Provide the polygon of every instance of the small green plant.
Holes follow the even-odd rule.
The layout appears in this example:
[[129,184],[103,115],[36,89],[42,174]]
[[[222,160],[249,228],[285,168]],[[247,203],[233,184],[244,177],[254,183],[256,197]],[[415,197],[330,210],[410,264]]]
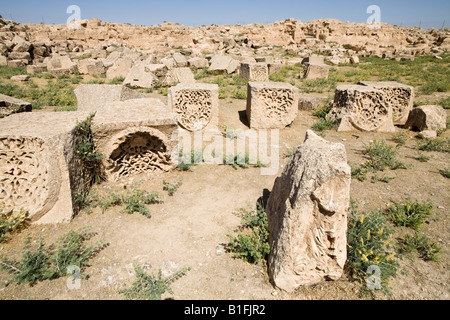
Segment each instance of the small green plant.
[[395,179],[395,177],[383,176],[377,176],[379,175],[375,173],[372,177],[372,181],[370,182],[374,183],[381,182],[388,183],[393,180]]
[[234,99],[245,100],[247,99],[247,88],[240,88],[238,87],[233,93],[233,97]]
[[352,179],[357,179],[357,180],[362,182],[367,180],[367,169],[357,166],[352,163],[349,163],[349,164],[351,168],[351,175]]
[[369,293],[365,285],[368,278],[368,271],[370,266],[376,266],[380,268],[380,283],[382,292],[385,294],[390,294],[389,279],[396,276],[400,264],[394,259],[397,249],[393,244],[393,236],[394,231],[387,223],[386,217],[381,213],[377,211],[373,211],[366,213],[360,213],[355,203],[352,201],[350,209],[347,243],[348,250],[346,268],[347,272],[354,278],[361,283],[361,288],[364,293]]
[[22,210],[20,210],[20,212],[16,214],[7,214],[3,213],[3,209],[0,205],[0,243],[5,240],[6,236],[11,233],[15,231],[19,230],[25,225],[27,218],[28,215],[26,211]]
[[405,252],[414,252],[418,253],[423,260],[428,261],[435,261],[435,262],[439,261],[438,253],[442,250],[436,243],[432,242],[429,237],[420,235],[416,232],[413,236],[406,235],[404,240],[401,243],[400,247],[400,251]]
[[151,218],[151,214],[149,210],[146,205],[148,205],[160,203],[161,199],[160,195],[158,193],[154,192],[151,193],[144,190],[137,189],[140,186],[134,186],[130,189],[123,193],[119,193],[112,191],[107,191],[108,196],[104,198],[93,204],[94,207],[99,206],[102,210],[103,214],[109,207],[124,205],[124,213],[128,214],[139,213],[148,218]]
[[87,119],[81,122],[78,122],[75,129],[77,138],[77,153],[83,161],[90,162],[97,162],[103,158],[102,154],[95,150],[91,129],[95,115],[95,113],[91,113]]
[[244,232],[239,232],[237,236],[228,235],[230,242],[227,248],[229,251],[234,253],[234,257],[237,258],[242,259],[250,263],[258,263],[265,259],[270,252],[269,237],[267,214],[262,206],[258,204],[256,211],[249,212],[245,212],[244,218],[242,222],[242,228]]
[[170,183],[165,180],[163,180],[163,190],[168,192],[169,197],[170,196],[173,196],[180,186],[181,186],[183,179],[179,179],[174,183]]
[[411,228],[415,230],[420,230],[427,217],[432,215],[433,204],[431,202],[421,203],[417,201],[412,201],[408,199],[404,204],[400,203],[394,202],[394,204],[388,207],[387,211],[387,215],[392,222],[397,226],[403,227],[407,227]]
[[177,169],[180,171],[188,171],[193,167],[203,162],[203,150],[192,150],[189,154],[185,154],[182,148],[179,152],[178,164]]
[[119,291],[119,293],[124,295],[125,299],[130,300],[161,300],[162,295],[168,292],[173,295],[173,291],[170,287],[171,284],[182,277],[191,269],[187,267],[177,272],[173,276],[166,278],[162,278],[162,272],[160,269],[157,276],[147,274],[141,267],[135,266],[136,279],[130,289],[124,289]]
[[320,133],[330,130],[336,127],[336,122],[333,120],[325,118],[321,118],[316,122],[314,123],[312,129],[317,132]]
[[368,159],[364,165],[365,168],[374,171],[372,172],[384,171],[388,168],[392,170],[402,169],[406,169],[406,165],[402,162],[397,159],[397,150],[392,146],[387,144],[384,140],[380,141],[374,140],[368,145],[364,145],[365,149],[365,154],[367,155]]
[[442,176],[446,178],[450,178],[450,168],[446,168],[442,170],[439,170],[439,172]]
[[82,271],[89,265],[88,262],[101,250],[106,246],[101,241],[92,247],[86,244],[95,234],[89,231],[89,227],[78,231],[72,231],[57,240],[56,245],[46,246],[41,237],[34,243],[31,237],[28,237],[23,248],[22,257],[20,261],[13,261],[1,258],[0,263],[0,267],[13,275],[10,282],[16,282],[20,284],[34,284],[39,281],[50,280],[66,276],[68,271],[67,267],[72,266],[76,266]]
[[111,80],[110,80],[109,84],[114,85],[118,85],[123,83],[125,79],[123,76],[118,76],[120,77],[116,77]]

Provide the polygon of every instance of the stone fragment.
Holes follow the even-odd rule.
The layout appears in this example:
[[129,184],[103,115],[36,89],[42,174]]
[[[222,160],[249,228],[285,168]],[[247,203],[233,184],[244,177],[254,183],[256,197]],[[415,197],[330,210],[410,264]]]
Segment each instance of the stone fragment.
[[6,57],[2,55],[0,55],[0,66],[6,66],[8,65],[8,61],[7,57]]
[[298,112],[298,89],[290,84],[277,82],[249,82],[248,86],[247,107],[246,113],[251,129],[281,129],[291,124],[297,116]]
[[393,110],[393,114],[394,124],[399,125],[404,125],[408,118],[409,114],[413,107],[415,95],[414,87],[406,85],[396,82],[383,82],[367,81],[363,81],[358,83],[359,85],[363,85],[372,87],[380,90],[384,92],[386,101],[390,103]]
[[268,69],[269,75],[270,75],[274,73],[280,72],[282,68],[282,64],[280,63],[268,63]]
[[0,184],[0,203],[4,204],[4,212],[17,212],[22,209],[27,212],[32,223],[48,224],[65,223],[69,222],[80,210],[80,203],[75,201],[75,197],[84,194],[88,191],[93,177],[88,169],[88,165],[80,158],[78,151],[79,132],[75,130],[78,122],[86,119],[90,114],[77,112],[40,112],[15,114],[0,120]]
[[279,178],[277,178],[267,204],[266,210],[268,217],[270,252],[268,263],[269,276],[274,285],[283,290],[290,292],[301,286],[310,286],[326,280],[338,280],[342,275],[347,256],[347,213],[350,203],[351,170],[347,162],[346,151],[344,145],[326,141],[308,129],[304,144],[299,147]]
[[194,57],[190,59],[189,58],[188,63],[190,67],[194,67],[198,69],[204,68],[208,68],[209,64],[209,62],[207,59],[198,57]]
[[133,60],[130,58],[118,58],[114,63],[114,65],[109,68],[108,69],[106,73],[107,77],[107,79],[112,80],[115,78],[123,77],[124,78],[127,76],[133,65]]
[[7,66],[11,68],[21,67],[22,66],[26,65],[26,61],[22,60],[10,60],[8,61],[7,62]]
[[322,98],[308,94],[300,94],[299,97],[299,110],[308,111],[314,110],[322,104]]
[[27,112],[31,112],[32,110],[32,104],[28,102],[11,97],[6,95],[0,94],[0,118],[2,118],[10,115],[16,113]]
[[44,67],[39,66],[35,65],[28,65],[27,68],[27,73],[30,74],[42,74],[44,71]]
[[358,85],[339,85],[336,90],[333,108],[329,114],[328,117],[338,122],[338,132],[357,130],[371,132],[395,132],[391,104],[386,99],[383,91],[370,87]]
[[166,66],[163,64],[148,64],[150,65],[145,65],[145,70],[152,73],[156,76],[158,77],[162,77],[165,76],[168,70]]
[[267,82],[269,79],[269,74],[268,67],[266,63],[241,63],[240,75],[243,79],[254,82]]
[[194,75],[191,70],[191,69],[186,67],[184,68],[174,68],[169,70],[166,75],[163,81],[163,85],[166,86],[173,86],[179,83],[187,83],[191,84],[196,82]]
[[12,81],[22,82],[29,81],[30,77],[29,75],[17,75],[13,76],[9,79]]
[[173,58],[175,61],[177,67],[186,67],[188,66],[188,62],[185,56],[179,53],[175,53],[173,56]]
[[209,71],[212,72],[219,74],[231,74],[235,72],[240,65],[240,62],[228,56],[222,56],[216,55],[211,58],[210,64]]
[[146,71],[145,65],[141,64],[135,66],[131,68],[126,77],[123,83],[125,85],[130,85],[131,87],[142,88],[152,88],[154,84],[159,80],[153,73]]
[[407,121],[405,127],[418,129],[419,131],[430,130],[437,131],[440,129],[446,129],[447,114],[445,110],[441,106],[435,105],[427,105],[425,106],[421,106],[413,109],[410,113]]
[[218,85],[212,84],[205,84],[197,83],[195,84],[178,84],[177,86],[169,88],[168,95],[168,103],[169,107],[176,116],[179,125],[183,128],[189,131],[193,131],[207,129],[217,129],[219,122],[219,90]]
[[89,84],[81,84],[76,88],[74,92],[76,96],[78,104],[77,110],[84,111],[94,112],[100,107],[107,103],[125,101],[134,99],[147,98],[144,94],[121,85],[111,85]]

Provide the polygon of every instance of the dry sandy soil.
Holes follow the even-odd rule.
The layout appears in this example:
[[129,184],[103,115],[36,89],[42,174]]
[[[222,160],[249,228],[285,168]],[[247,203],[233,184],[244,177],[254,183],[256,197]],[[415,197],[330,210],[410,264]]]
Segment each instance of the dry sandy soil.
[[[97,208],[88,213],[83,211],[69,225],[32,225],[0,245],[0,255],[9,257],[20,258],[22,247],[27,236],[42,237],[48,245],[69,231],[88,226],[98,234],[94,239],[104,239],[109,245],[94,258],[85,272],[90,278],[81,281],[81,289],[69,290],[67,286],[68,278],[38,283],[34,286],[12,284],[6,287],[4,282],[11,277],[4,272],[0,272],[0,299],[123,299],[117,289],[129,288],[135,277],[133,265],[138,265],[150,272],[155,272],[169,262],[175,262],[179,267],[190,266],[191,270],[171,286],[175,294],[166,294],[162,297],[185,300],[269,299],[273,300],[326,299],[361,299],[359,284],[351,281],[345,276],[337,282],[327,282],[308,288],[301,288],[291,294],[276,290],[269,282],[264,265],[253,265],[232,258],[232,254],[219,250],[230,241],[226,234],[233,234],[240,225],[241,217],[237,212],[240,208],[253,209],[258,199],[272,189],[275,179],[282,171],[289,158],[283,156],[287,148],[296,147],[303,142],[306,130],[310,128],[316,119],[308,112],[301,112],[291,127],[280,131],[280,167],[276,176],[262,176],[259,168],[237,169],[227,166],[201,164],[186,172],[177,171],[151,176],[139,176],[119,184],[104,184],[94,187],[100,192],[108,188],[119,190],[136,182],[143,181],[142,189],[159,192],[164,195],[164,203],[149,206],[153,216],[149,219],[139,214],[125,215],[120,207],[112,208],[103,213]],[[401,261],[403,271],[392,282],[392,299],[449,299],[449,253],[447,249],[450,239],[448,215],[450,209],[449,180],[440,175],[438,171],[449,166],[449,155],[444,153],[427,153],[432,159],[427,163],[422,163],[417,160],[415,133],[408,131],[410,138],[400,150],[400,159],[411,166],[407,170],[388,172],[396,179],[387,183],[353,180],[351,196],[358,203],[361,210],[384,208],[392,201],[403,201],[407,196],[422,201],[430,200],[434,203],[433,217],[421,231],[442,247],[439,262],[425,262],[416,256]],[[343,143],[346,147],[349,161],[358,164],[364,162],[363,144],[375,139],[385,139],[392,144],[392,134],[369,134],[365,133],[343,134],[328,130],[325,136],[327,140]],[[221,124],[234,129],[248,129],[239,116],[245,109],[245,100],[221,100]],[[163,189],[163,180],[172,182],[183,178],[182,185],[172,198]],[[396,237],[410,231],[398,229]],[[386,299],[381,295],[376,296],[380,299]]]

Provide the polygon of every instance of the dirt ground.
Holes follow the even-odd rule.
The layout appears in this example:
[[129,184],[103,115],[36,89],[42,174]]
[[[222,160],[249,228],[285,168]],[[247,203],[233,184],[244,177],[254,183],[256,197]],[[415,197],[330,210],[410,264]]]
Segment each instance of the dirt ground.
[[[94,239],[103,239],[110,244],[95,257],[85,272],[90,278],[81,281],[81,289],[71,291],[67,285],[68,278],[41,282],[32,287],[25,285],[4,285],[11,276],[0,270],[0,299],[8,300],[19,299],[66,299],[99,300],[123,299],[117,290],[130,287],[135,277],[133,265],[138,265],[155,274],[159,268],[167,269],[174,264],[180,267],[189,266],[191,270],[171,286],[175,294],[166,293],[163,297],[181,300],[224,300],[257,299],[282,300],[361,299],[358,283],[352,282],[345,276],[337,282],[327,282],[308,288],[301,288],[291,294],[277,290],[269,283],[265,265],[252,265],[233,258],[231,253],[224,252],[223,248],[229,241],[227,234],[233,234],[240,225],[241,217],[236,213],[239,208],[253,209],[258,199],[272,189],[276,177],[280,175],[289,158],[283,156],[287,149],[299,146],[304,140],[306,131],[316,121],[310,112],[301,112],[291,127],[280,131],[280,168],[275,176],[263,176],[259,168],[235,169],[230,166],[201,164],[186,172],[175,171],[151,176],[138,176],[118,184],[102,184],[94,188],[119,190],[136,182],[143,181],[142,189],[159,192],[164,195],[164,203],[149,206],[152,215],[150,219],[138,214],[126,215],[120,207],[112,208],[103,213],[97,208],[88,213],[83,211],[68,225],[33,225],[17,234],[9,241],[0,245],[0,256],[20,258],[22,247],[27,236],[42,237],[48,245],[69,231],[89,226],[98,234]],[[430,200],[434,203],[433,217],[421,231],[442,247],[439,262],[424,262],[416,256],[401,261],[402,271],[392,282],[392,299],[449,299],[450,288],[449,257],[448,246],[450,239],[448,216],[450,211],[449,180],[439,174],[439,170],[449,166],[449,154],[430,152],[431,160],[427,163],[421,163],[417,159],[415,132],[407,131],[410,137],[399,153],[400,159],[410,166],[407,170],[400,170],[386,173],[396,178],[389,183],[353,180],[351,196],[359,205],[360,210],[383,208],[392,201],[400,201],[408,197],[422,201]],[[356,164],[365,162],[362,154],[363,144],[375,139],[385,139],[392,144],[392,134],[340,133],[329,131],[324,135],[327,140],[345,144],[348,160]],[[242,116],[246,101],[228,99],[220,101],[221,124],[234,129],[248,129]],[[181,178],[183,183],[172,198],[163,189],[163,180],[172,182]],[[397,237],[411,231],[399,229]],[[376,295],[380,300],[387,297]]]

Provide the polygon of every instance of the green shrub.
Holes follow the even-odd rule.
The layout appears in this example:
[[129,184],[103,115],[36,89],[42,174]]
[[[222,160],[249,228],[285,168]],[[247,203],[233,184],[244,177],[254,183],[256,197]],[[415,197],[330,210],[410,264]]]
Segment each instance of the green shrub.
[[397,153],[396,149],[392,146],[387,144],[384,140],[380,141],[375,140],[368,145],[364,145],[365,149],[364,153],[367,155],[368,159],[364,165],[365,168],[374,171],[372,172],[384,171],[388,168],[392,170],[405,169],[406,165],[397,159]]
[[442,170],[439,170],[439,172],[442,176],[446,178],[450,178],[450,168],[446,168]]
[[425,163],[429,161],[431,159],[419,151],[418,154],[417,160],[423,163]]
[[246,213],[242,222],[242,229],[244,229],[244,233],[239,232],[237,236],[228,235],[230,242],[227,247],[228,250],[234,253],[234,257],[237,258],[242,259],[250,263],[258,263],[267,257],[270,252],[268,224],[267,215],[264,209],[259,204],[256,211]]
[[400,147],[405,145],[407,140],[408,135],[406,133],[402,132],[397,132],[399,133],[394,134],[392,139],[396,144],[397,142],[397,147]]
[[325,131],[330,130],[336,127],[336,121],[329,119],[320,118],[317,122],[314,123],[312,129],[317,132],[320,133]]
[[423,260],[428,261],[435,261],[435,262],[439,261],[438,254],[441,250],[441,249],[436,243],[432,243],[429,237],[425,236],[421,236],[416,232],[414,236],[406,235],[404,240],[401,243],[400,250],[403,252],[414,252],[418,253]]
[[123,76],[118,76],[120,77],[115,77],[114,79],[110,80],[109,84],[114,85],[118,85],[123,83],[125,79]]
[[417,146],[418,150],[423,151],[425,151],[446,152],[446,153],[450,152],[450,138],[436,138],[432,139],[424,139],[423,141],[419,142]]
[[89,246],[85,243],[90,240],[95,234],[90,232],[88,228],[77,231],[72,231],[59,239],[55,246],[46,246],[41,237],[34,245],[31,236],[26,239],[23,251],[21,261],[13,261],[2,258],[0,263],[0,267],[13,275],[11,282],[16,282],[20,284],[34,284],[39,281],[50,280],[66,276],[68,271],[66,267],[73,266],[77,266],[82,271],[88,266],[88,262],[101,250],[106,246],[101,241],[93,246]]
[[135,266],[136,278],[131,288],[129,289],[120,290],[119,293],[124,295],[125,299],[130,300],[161,300],[162,296],[166,291],[173,295],[173,291],[170,287],[171,284],[185,275],[191,269],[187,267],[182,270],[177,272],[172,276],[168,278],[162,278],[162,270],[159,270],[157,278],[156,276],[147,274],[142,268]]
[[415,230],[420,230],[427,217],[432,215],[433,204],[431,202],[423,203],[419,203],[416,199],[416,201],[407,200],[404,204],[398,203],[396,202],[387,209],[387,214],[390,220],[397,226],[405,227],[409,227]]
[[17,67],[0,66],[0,78],[3,79],[9,79],[13,76],[19,75],[23,75],[27,74],[25,66]]
[[233,93],[233,98],[242,100],[246,100],[247,98],[247,88],[240,88],[238,87]]
[[99,152],[95,150],[92,133],[91,129],[95,115],[95,113],[91,113],[86,120],[77,123],[75,130],[76,134],[77,154],[80,156],[82,160],[87,162],[94,163],[100,161],[104,156]]
[[377,211],[373,211],[366,213],[360,213],[355,203],[353,201],[350,208],[347,242],[348,251],[347,256],[346,269],[352,277],[361,282],[363,292],[367,292],[365,284],[367,280],[369,267],[374,266],[380,267],[380,283],[382,292],[385,294],[390,294],[389,283],[389,279],[396,276],[399,265],[395,258],[397,248],[392,243],[394,230],[388,226],[386,218],[383,214]]

